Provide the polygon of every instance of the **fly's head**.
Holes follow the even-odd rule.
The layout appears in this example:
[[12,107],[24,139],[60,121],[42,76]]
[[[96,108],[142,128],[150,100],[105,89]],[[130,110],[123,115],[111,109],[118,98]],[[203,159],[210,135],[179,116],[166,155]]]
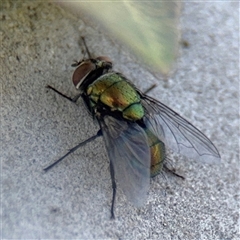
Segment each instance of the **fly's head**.
[[109,57],[103,56],[101,56],[94,59],[84,59],[72,65],[73,67],[77,67],[74,72],[73,75],[72,80],[75,87],[81,91],[85,91],[89,84],[93,83],[94,81],[102,75],[112,70],[112,62]]

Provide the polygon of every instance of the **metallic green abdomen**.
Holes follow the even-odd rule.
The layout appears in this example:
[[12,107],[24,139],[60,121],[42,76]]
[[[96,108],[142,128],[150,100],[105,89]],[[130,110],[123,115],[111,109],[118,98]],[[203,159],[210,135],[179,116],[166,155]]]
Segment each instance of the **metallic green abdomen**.
[[147,135],[150,149],[151,157],[151,177],[153,177],[159,174],[162,169],[163,165],[163,161],[165,160],[166,156],[165,146],[163,142],[158,139],[150,130],[146,129],[145,131]]
[[118,111],[122,112],[123,118],[133,121],[140,120],[144,115],[144,110],[142,106],[140,101],[140,97],[136,90],[121,76],[115,73],[108,73],[98,78],[95,82],[88,86],[87,93],[91,101],[91,105],[94,109],[99,102],[109,107],[113,111]]

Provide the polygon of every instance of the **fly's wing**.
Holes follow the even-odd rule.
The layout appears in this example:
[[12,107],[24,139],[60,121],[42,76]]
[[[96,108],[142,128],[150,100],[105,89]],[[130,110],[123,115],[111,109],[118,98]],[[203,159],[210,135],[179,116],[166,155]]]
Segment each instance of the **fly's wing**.
[[114,118],[110,116],[105,116],[103,120],[99,121],[101,127],[109,158],[113,165],[116,180],[118,184],[125,194],[128,200],[137,206],[142,206],[145,201],[146,200],[150,182],[150,152],[147,137],[144,131],[138,124],[134,123],[128,123],[125,121],[121,121]]
[[211,163],[216,163],[220,162],[220,155],[218,151],[212,142],[200,131],[190,123],[175,112],[163,104],[141,93],[142,97],[142,103],[145,109],[146,113],[144,121],[147,127],[152,131],[157,134],[158,138],[166,144],[170,149],[187,157],[204,162]]

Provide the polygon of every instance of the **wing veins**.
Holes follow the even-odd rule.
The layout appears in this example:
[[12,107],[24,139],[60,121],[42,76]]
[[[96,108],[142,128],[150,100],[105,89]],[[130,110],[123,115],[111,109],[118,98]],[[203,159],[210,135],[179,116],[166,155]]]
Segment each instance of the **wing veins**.
[[[183,118],[177,113],[160,102],[157,101],[148,96],[141,93],[142,99],[145,105],[144,107],[147,113],[147,120],[154,130],[154,128],[160,134],[159,138],[161,139],[164,138],[163,142],[167,143],[169,140],[169,144],[179,153],[185,154],[186,156],[195,155],[197,154],[199,157],[206,156],[215,158],[219,160],[220,156],[218,151],[209,138],[194,126],[190,122]],[[161,127],[161,134],[159,131],[159,127]],[[167,139],[169,135],[170,139]]]

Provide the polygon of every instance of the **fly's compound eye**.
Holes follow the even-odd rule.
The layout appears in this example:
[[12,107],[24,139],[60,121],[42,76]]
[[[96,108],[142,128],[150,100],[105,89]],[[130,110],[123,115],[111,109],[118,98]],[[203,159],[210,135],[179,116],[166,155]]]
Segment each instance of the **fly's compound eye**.
[[78,90],[81,84],[91,71],[92,71],[96,69],[96,65],[91,61],[87,60],[89,61],[84,61],[81,63],[80,64],[74,72],[73,75],[72,79],[73,83]]

